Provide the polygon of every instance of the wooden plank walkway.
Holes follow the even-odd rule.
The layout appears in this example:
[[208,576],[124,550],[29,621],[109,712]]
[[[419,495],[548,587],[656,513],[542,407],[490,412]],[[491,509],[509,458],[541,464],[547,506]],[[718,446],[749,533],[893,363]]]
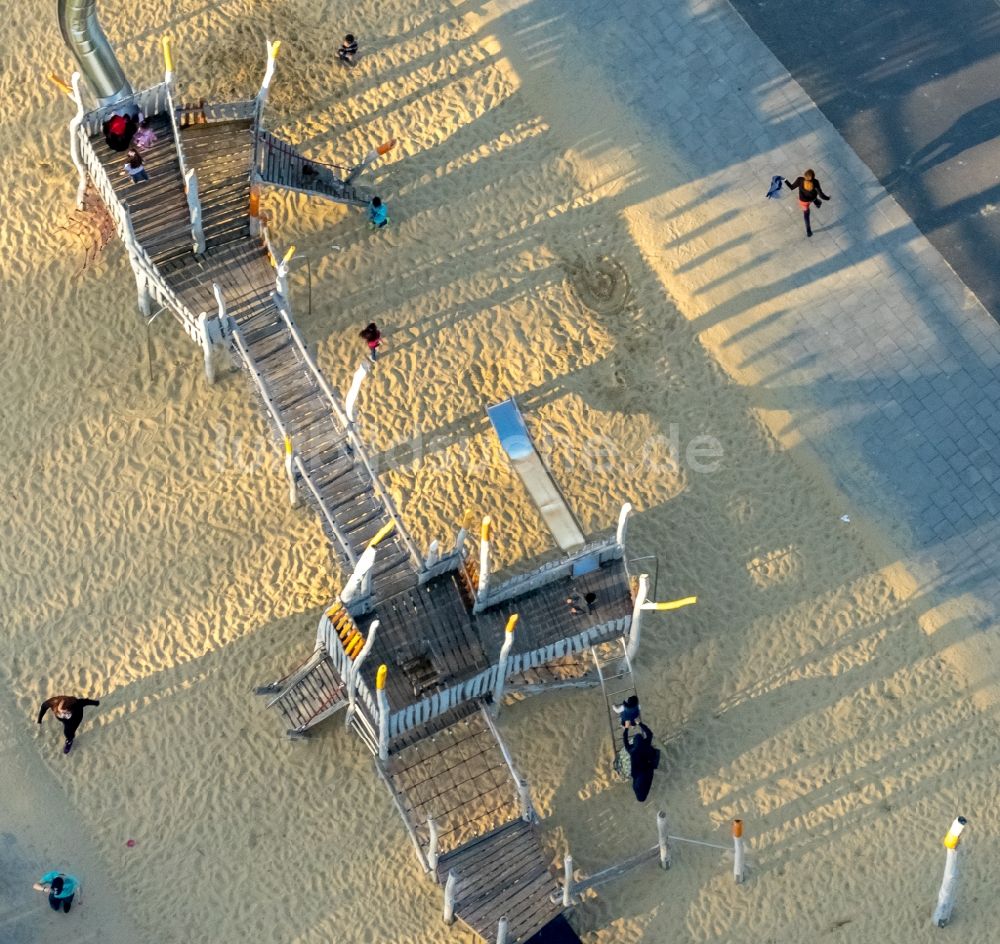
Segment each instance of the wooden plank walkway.
[[135,185],[124,171],[126,154],[109,148],[102,133],[90,137],[90,141],[96,155],[106,169],[116,197],[127,207],[137,240],[149,254],[155,265],[160,266],[176,258],[193,255],[193,240],[183,178],[181,174],[169,118],[166,114],[150,116],[151,125],[157,136],[157,142],[141,154],[150,180]]
[[344,182],[349,169],[312,160],[299,153],[295,147],[272,134],[263,130],[259,131],[258,170],[263,181],[283,188],[295,190],[322,197],[340,203],[366,207],[372,195],[368,189],[357,184]]
[[501,917],[508,919],[508,943],[525,942],[561,914],[563,908],[551,900],[552,893],[558,893],[558,886],[550,871],[535,830],[530,824],[517,819],[441,858],[437,867],[438,882],[445,883],[450,870],[457,875],[455,914],[458,918],[483,939],[491,944],[496,941],[498,924]]
[[384,766],[394,789],[402,798],[407,817],[425,848],[429,840],[428,820],[433,819],[438,827],[440,852],[450,852],[504,824],[520,818],[517,788],[500,746],[479,711],[389,756]]

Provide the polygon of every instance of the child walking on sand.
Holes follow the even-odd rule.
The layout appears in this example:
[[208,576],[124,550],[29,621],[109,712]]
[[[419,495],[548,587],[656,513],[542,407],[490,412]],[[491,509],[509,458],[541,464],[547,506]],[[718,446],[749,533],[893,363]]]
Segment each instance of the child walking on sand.
[[803,211],[807,238],[813,236],[810,220],[810,209],[814,204],[817,208],[821,206],[821,199],[829,201],[831,198],[823,192],[821,186],[812,169],[807,169],[804,174],[793,181],[784,180],[789,189],[798,190],[799,204]]
[[51,709],[56,718],[62,722],[65,741],[63,753],[68,754],[72,747],[76,732],[83,719],[83,709],[88,706],[99,706],[100,702],[96,700],[78,698],[73,696],[58,695],[48,699],[41,704],[36,723],[41,724],[43,718],[47,711]]
[[48,901],[51,908],[56,911],[60,910],[68,914],[71,909],[74,897],[79,885],[79,880],[71,875],[52,870],[46,873],[33,885],[36,890],[48,892]]
[[366,341],[369,349],[369,357],[373,364],[377,361],[379,347],[383,343],[381,333],[377,327],[376,323],[372,322],[359,332],[360,336]]

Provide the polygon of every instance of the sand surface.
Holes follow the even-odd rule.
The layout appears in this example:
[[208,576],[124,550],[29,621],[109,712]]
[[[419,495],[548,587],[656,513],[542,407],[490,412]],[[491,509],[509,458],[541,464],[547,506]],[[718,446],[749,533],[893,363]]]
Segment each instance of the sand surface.
[[[659,599],[698,593],[698,607],[647,620],[637,674],[646,717],[666,744],[667,767],[644,808],[609,777],[610,747],[599,693],[549,694],[504,710],[501,725],[533,788],[554,862],[568,846],[585,874],[653,843],[658,806],[679,834],[725,844],[731,817],[746,819],[753,878],[737,888],[722,852],[679,846],[669,875],[650,867],[586,900],[571,919],[587,942],[923,941],[936,935],[928,923],[943,859],[939,837],[957,810],[975,810],[979,836],[994,830],[996,724],[942,651],[950,637],[928,636],[918,621],[930,603],[912,592],[880,538],[839,521],[844,506],[822,470],[779,446],[755,407],[750,378],[733,381],[741,339],[720,329],[700,338],[690,322],[704,308],[688,277],[682,233],[654,225],[646,204],[692,216],[700,173],[664,148],[638,148],[651,134],[603,90],[583,47],[562,46],[558,67],[527,68],[515,21],[480,2],[158,3],[102,2],[101,17],[136,85],[159,81],[158,37],[172,33],[183,99],[249,97],[260,78],[264,37],[284,39],[268,122],[319,159],[349,161],[390,136],[401,142],[376,174],[394,225],[372,235],[356,212],[278,193],[267,196],[274,238],[311,261],[293,274],[295,314],[335,387],[344,391],[361,352],[357,329],[373,319],[388,333],[387,352],[361,398],[362,426],[418,543],[451,537],[466,508],[493,514],[502,565],[522,568],[552,543],[487,426],[484,405],[516,393],[563,490],[587,533],[612,528],[621,501],[636,503],[629,555],[654,556]],[[340,575],[309,512],[289,509],[278,457],[240,376],[207,386],[199,353],[171,320],[156,321],[148,359],[126,258],[116,241],[95,255],[100,217],[76,214],[64,128],[72,109],[42,78],[47,68],[70,71],[53,12],[14,0],[0,44],[3,323],[0,569],[4,607],[0,669],[0,941],[123,944],[470,941],[469,933],[440,922],[440,892],[420,873],[400,822],[361,744],[334,720],[307,743],[290,743],[251,688],[283,674],[311,650],[320,609],[338,591]],[[1000,862],[982,840],[964,875],[963,941],[994,941],[987,877]],[[34,727],[38,701],[61,691],[101,697],[67,759],[53,721]],[[30,883],[51,865],[84,875],[84,903],[68,918],[50,913]],[[335,68],[333,50],[346,27],[359,34],[364,58],[351,73]],[[724,450],[715,472],[696,472],[686,449],[707,434]],[[724,253],[696,270],[702,287],[725,274]]]

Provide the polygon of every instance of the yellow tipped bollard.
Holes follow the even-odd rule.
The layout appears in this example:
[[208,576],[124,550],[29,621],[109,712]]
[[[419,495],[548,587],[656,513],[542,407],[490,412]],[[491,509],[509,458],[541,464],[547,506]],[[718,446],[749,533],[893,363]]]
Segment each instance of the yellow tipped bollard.
[[519,614],[512,614],[509,618],[506,625],[505,630],[505,634],[512,634],[514,630],[519,619]]
[[967,820],[963,817],[957,817],[951,825],[942,843],[946,849],[957,849],[961,835],[964,830]]
[[481,527],[481,540],[487,542],[491,540],[492,521],[491,516],[487,515],[483,517]]
[[296,248],[293,244],[286,252],[282,260],[283,264],[288,264],[291,259],[296,252]]
[[277,41],[270,42],[270,53],[272,58],[277,58],[277,56],[281,46],[281,40]]
[[171,47],[171,40],[168,36],[163,36],[161,42],[166,71],[173,73],[173,65]]
[[286,455],[290,455],[293,451],[292,440],[290,436],[286,436],[284,442],[285,451]]
[[376,687],[377,691],[384,691],[387,673],[387,666],[383,663],[377,671],[376,680]]
[[392,533],[395,527],[395,522],[391,520],[377,532],[369,542],[368,547],[374,547]]

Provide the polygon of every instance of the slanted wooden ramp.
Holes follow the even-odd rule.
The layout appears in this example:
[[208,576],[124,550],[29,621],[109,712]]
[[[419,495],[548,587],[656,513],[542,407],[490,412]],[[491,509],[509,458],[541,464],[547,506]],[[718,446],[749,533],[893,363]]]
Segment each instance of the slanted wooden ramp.
[[284,189],[297,191],[317,196],[340,203],[366,207],[372,195],[369,190],[348,180],[350,169],[338,165],[328,164],[311,159],[300,153],[294,146],[263,130],[257,130],[257,170],[262,181]]
[[279,694],[267,705],[277,707],[289,725],[289,736],[302,736],[308,728],[330,716],[347,704],[346,686],[337,674],[334,664],[325,651],[320,647],[311,659],[285,682]]
[[533,826],[519,819],[505,825],[441,858],[437,867],[438,882],[446,883],[450,872],[456,874],[455,915],[479,936],[491,944],[497,940],[497,930],[500,919],[506,917],[508,924],[508,942],[526,942],[562,913],[561,905],[552,903],[551,896],[557,889]]

